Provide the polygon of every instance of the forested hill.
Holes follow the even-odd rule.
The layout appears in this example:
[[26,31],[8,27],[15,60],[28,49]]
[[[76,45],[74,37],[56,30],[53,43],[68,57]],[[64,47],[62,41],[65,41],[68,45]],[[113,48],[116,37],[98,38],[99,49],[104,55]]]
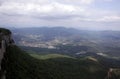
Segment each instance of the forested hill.
[[[5,38],[2,38],[4,36],[4,32],[2,31],[0,31],[3,34],[0,36],[3,41],[4,39],[6,43],[6,46],[3,58],[1,66],[0,75],[1,79],[120,79],[120,73],[119,69],[115,68],[113,69],[112,67],[112,72],[111,72],[109,67],[104,65],[102,62],[95,58],[90,56],[88,56],[81,58],[76,58],[64,55],[55,54],[53,55],[46,55],[42,56],[45,59],[41,58],[41,55],[37,54],[29,54],[22,50],[12,42],[14,41],[9,37],[10,35],[7,36],[10,38],[6,40],[9,40],[7,43]],[[110,78],[108,74],[112,75],[110,76]],[[110,74],[109,72],[110,70]]]

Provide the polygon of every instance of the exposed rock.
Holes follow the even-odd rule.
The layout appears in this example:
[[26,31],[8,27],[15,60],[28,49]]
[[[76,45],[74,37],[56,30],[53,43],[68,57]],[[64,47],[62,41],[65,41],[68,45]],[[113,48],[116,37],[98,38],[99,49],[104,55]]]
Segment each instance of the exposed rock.
[[5,55],[6,51],[6,47],[10,45],[14,44],[14,42],[12,38],[11,33],[10,31],[6,29],[0,28],[0,79],[6,79],[5,72],[6,74],[5,64],[6,60]]

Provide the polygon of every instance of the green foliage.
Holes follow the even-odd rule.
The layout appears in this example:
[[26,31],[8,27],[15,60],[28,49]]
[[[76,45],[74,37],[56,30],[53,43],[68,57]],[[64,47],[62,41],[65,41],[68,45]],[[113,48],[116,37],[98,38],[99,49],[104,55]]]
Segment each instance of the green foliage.
[[11,31],[7,29],[3,28],[0,28],[0,33],[4,33],[6,35],[11,34]]
[[[53,55],[54,58],[50,59],[42,60],[34,58],[29,55],[23,51],[22,51],[16,46],[11,46],[7,48],[7,54],[6,52],[7,60],[8,60],[6,70],[7,68],[7,79],[104,79],[106,75],[106,71],[103,66],[102,66],[97,62],[96,62],[89,60],[83,60],[75,59],[67,57],[60,57],[60,55],[58,58],[54,56],[58,56],[59,55]],[[52,57],[53,56],[48,55],[48,57]]]
[[113,70],[113,74],[117,76],[115,77],[118,79],[120,79],[120,67],[119,69],[115,69]]
[[76,58],[65,55],[57,54],[51,54],[43,55],[33,54],[29,54],[33,57],[39,59],[43,59],[43,60],[56,58],[71,58],[75,59]]
[[1,34],[8,35],[12,33],[7,29],[1,28],[0,27],[0,43],[2,39],[2,35]]
[[[10,46],[12,47],[8,47],[7,50],[8,51],[7,54],[8,61],[7,64],[7,79],[40,79],[42,77],[42,73],[40,70],[44,69],[39,65],[40,61],[38,61],[31,57],[27,54],[22,52],[18,47],[14,46]],[[43,75],[47,75],[45,74],[43,74]]]

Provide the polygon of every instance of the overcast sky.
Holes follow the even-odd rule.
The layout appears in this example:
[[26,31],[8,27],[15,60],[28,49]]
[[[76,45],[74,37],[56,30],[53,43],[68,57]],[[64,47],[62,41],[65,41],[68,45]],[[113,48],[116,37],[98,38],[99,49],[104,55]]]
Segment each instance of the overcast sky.
[[50,26],[48,27],[59,26],[71,27],[85,29],[105,30],[120,30],[120,0],[0,0],[0,26],[4,26],[21,27],[33,27]]

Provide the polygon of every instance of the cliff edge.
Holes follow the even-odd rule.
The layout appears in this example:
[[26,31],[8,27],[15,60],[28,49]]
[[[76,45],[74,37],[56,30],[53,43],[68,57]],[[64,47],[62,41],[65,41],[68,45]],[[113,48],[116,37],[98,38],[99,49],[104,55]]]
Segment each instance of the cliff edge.
[[5,56],[6,52],[6,49],[10,44],[11,46],[14,42],[12,38],[12,34],[11,31],[7,30],[9,29],[0,28],[0,79],[6,79],[5,75],[6,71],[4,67],[4,65],[7,61]]

